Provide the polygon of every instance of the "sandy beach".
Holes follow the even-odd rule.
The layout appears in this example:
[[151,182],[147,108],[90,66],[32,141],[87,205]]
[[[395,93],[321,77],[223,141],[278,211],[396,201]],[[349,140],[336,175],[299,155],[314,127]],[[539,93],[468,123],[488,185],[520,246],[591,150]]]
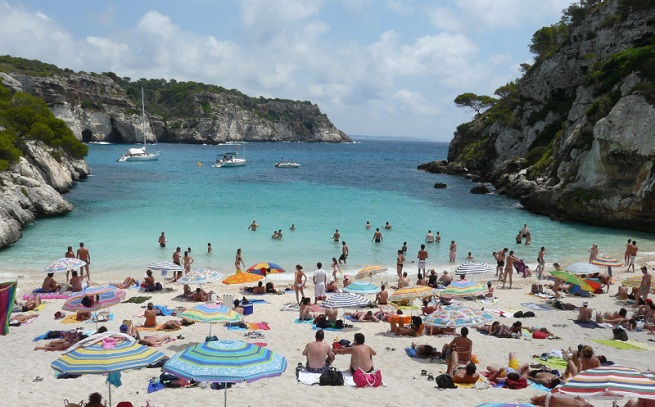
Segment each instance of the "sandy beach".
[[[355,333],[364,333],[367,343],[375,350],[374,365],[382,370],[384,387],[373,389],[312,386],[296,383],[295,366],[305,360],[301,353],[306,343],[313,341],[315,332],[310,324],[293,323],[299,313],[281,310],[288,304],[296,302],[293,290],[280,295],[247,296],[266,300],[266,304],[255,304],[253,313],[245,317],[246,322],[267,322],[271,330],[259,330],[263,338],[253,339],[243,336],[249,331],[229,330],[223,325],[213,325],[212,332],[220,339],[243,340],[251,342],[265,342],[268,348],[287,357],[288,368],[281,376],[238,385],[228,390],[228,406],[255,406],[259,405],[290,406],[319,405],[344,406],[369,405],[389,406],[452,403],[459,406],[474,406],[487,402],[529,402],[531,396],[544,393],[530,387],[520,390],[498,388],[442,390],[420,373],[423,369],[435,376],[446,371],[446,364],[408,357],[404,350],[413,342],[430,344],[438,348],[451,340],[450,336],[393,337],[385,335],[389,329],[389,323],[351,322],[354,327],[339,331],[326,331],[326,342],[344,338],[352,341]],[[46,341],[33,342],[34,338],[50,330],[64,330],[80,327],[86,331],[94,330],[95,324],[87,322],[67,324],[52,317],[64,304],[64,299],[49,299],[32,323],[10,328],[9,334],[0,338],[1,358],[10,369],[4,381],[5,399],[4,405],[18,406],[47,405],[63,405],[64,399],[77,403],[97,391],[107,398],[107,385],[103,376],[86,375],[75,379],[57,379],[50,363],[60,356],[61,352],[33,351],[35,345],[44,345]],[[594,342],[595,339],[612,339],[612,330],[604,328],[586,329],[573,323],[578,311],[534,311],[537,317],[521,319],[524,326],[538,325],[546,327],[562,338],[553,340],[521,339],[502,339],[483,335],[472,329],[469,336],[473,343],[473,352],[479,360],[478,371],[485,371],[487,365],[506,366],[509,351],[516,352],[521,362],[535,362],[533,355],[583,344],[592,345],[596,353],[604,355],[616,364],[644,371],[651,368],[655,346],[655,337],[644,332],[629,332],[629,338],[651,349],[622,350]],[[123,373],[121,387],[112,389],[112,402],[130,401],[136,406],[155,405],[160,406],[223,405],[224,391],[211,390],[206,384],[191,388],[162,390],[147,395],[148,380],[160,374],[160,369],[142,369]],[[517,310],[529,311],[522,303],[534,303],[552,308],[547,301],[527,294],[536,278],[523,279],[516,277],[513,289],[495,289],[497,299],[492,305],[463,300],[463,305],[486,310],[497,309],[509,312],[509,318],[494,314],[494,319],[508,325],[517,320],[510,315]],[[157,348],[169,356],[203,340],[208,332],[208,325],[197,323],[177,331],[158,335],[184,336]],[[102,323],[111,331],[117,331],[124,318],[143,324],[142,314],[145,304],[124,303],[108,309],[114,316],[112,321]],[[181,285],[168,283],[174,290],[150,294],[128,289],[126,298],[148,295],[154,304],[174,307],[191,307],[195,304],[174,299],[182,290]],[[623,305],[606,293],[589,298],[589,308],[602,312],[618,310]],[[19,277],[19,297],[41,285],[41,275]],[[241,298],[240,287],[216,283],[203,285],[204,289]],[[116,272],[94,275],[93,287],[108,284],[110,277],[127,274]],[[337,355],[334,366],[345,371],[349,365],[349,355]],[[563,300],[581,307],[585,299],[571,295]],[[615,269],[615,282],[634,275],[623,273],[623,267]],[[653,260],[651,256],[642,256],[636,261],[640,265]],[[606,401],[591,401],[596,406],[612,405]],[[309,283],[305,293],[313,295],[313,287]],[[160,323],[176,317],[158,317]],[[477,280],[486,281],[494,276],[485,276]],[[142,272],[134,270],[128,273],[137,276]],[[306,270],[310,282],[313,270]],[[616,294],[616,285],[612,285],[611,294]],[[379,284],[379,279],[373,278],[373,284]]]

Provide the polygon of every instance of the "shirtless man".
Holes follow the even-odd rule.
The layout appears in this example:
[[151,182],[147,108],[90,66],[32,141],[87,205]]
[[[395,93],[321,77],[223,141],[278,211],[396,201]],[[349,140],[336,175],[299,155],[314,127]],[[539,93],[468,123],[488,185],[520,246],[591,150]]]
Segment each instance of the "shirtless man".
[[629,263],[629,259],[630,247],[632,244],[632,239],[628,239],[625,247],[624,258],[624,264],[628,264]]
[[374,369],[372,358],[376,353],[372,348],[364,344],[365,340],[365,336],[361,333],[356,333],[354,336],[354,344],[352,347],[334,350],[335,354],[351,354],[350,369],[351,373],[354,373],[357,369],[361,369],[367,373],[372,372]]
[[579,310],[577,321],[582,322],[590,322],[592,319],[592,309],[588,308],[588,302],[584,301],[582,306]]
[[54,280],[54,273],[48,273],[42,284],[41,292],[47,293],[60,291],[61,290],[61,286]]
[[629,272],[630,268],[632,268],[632,272],[635,272],[635,265],[636,257],[638,252],[638,248],[636,244],[637,242],[633,239],[632,244],[628,249],[629,253],[629,260],[626,272]]
[[153,335],[146,337],[139,340],[138,342],[140,345],[152,347],[157,347],[167,343],[173,339],[169,336],[167,335],[164,336]]
[[429,244],[434,243],[435,239],[434,240],[434,236],[431,231],[432,230],[428,230],[428,232],[426,236],[426,240],[424,241]]
[[324,330],[318,329],[315,335],[315,341],[307,343],[302,353],[303,356],[306,356],[307,360],[305,368],[309,373],[322,373],[328,370],[335,357],[335,355],[332,350],[331,346],[323,342],[324,336]]
[[383,283],[381,286],[381,291],[376,294],[375,304],[379,305],[386,305],[388,300],[388,292],[386,291],[386,287]]
[[389,230],[392,228],[392,227],[389,222],[386,222],[384,228],[384,229]]
[[256,231],[259,226],[254,219],[250,225],[249,225],[248,229],[254,232],[255,231]]
[[505,288],[505,284],[508,276],[509,276],[509,287],[511,290],[512,286],[513,266],[514,262],[518,260],[514,255],[514,251],[509,251],[509,255],[506,262],[505,269],[503,277],[503,284],[502,288]]
[[154,327],[158,324],[157,323],[156,319],[157,313],[152,302],[147,303],[147,308],[144,312],[145,321],[144,326],[145,327]]
[[406,287],[410,285],[410,282],[407,276],[407,272],[404,272],[401,278],[399,278],[398,285],[399,290],[401,288]]
[[453,376],[455,368],[461,363],[466,363],[470,361],[472,350],[472,341],[467,338],[468,334],[468,328],[464,327],[461,330],[461,336],[456,337],[448,344],[444,345],[442,352],[442,356],[447,362],[447,371],[449,375]]
[[340,234],[338,229],[336,229],[333,235],[333,241],[336,242],[334,243],[339,242],[340,238]]
[[426,260],[428,257],[428,253],[425,249],[425,245],[421,243],[421,248],[418,252],[417,256],[418,260],[418,272],[422,272],[425,276],[426,266]]
[[439,277],[438,282],[440,284],[444,286],[448,286],[452,281],[452,277],[448,272],[447,270],[444,270],[443,275]]
[[[306,285],[307,278],[305,274],[302,270],[302,266],[298,264],[296,266],[294,281],[294,289],[296,297],[296,302],[300,305],[300,300],[305,297],[304,293],[304,289]],[[300,292],[300,297],[298,296]]]
[[383,239],[382,235],[378,227],[374,233],[372,240],[373,241],[376,243],[381,243]]
[[345,312],[344,315],[350,316],[356,319],[361,322],[379,322],[379,319],[374,315],[372,311],[368,310],[370,311]]
[[500,281],[503,277],[503,269],[505,265],[505,257],[508,250],[509,249],[505,248],[500,251],[496,252],[495,256],[497,263],[496,272],[496,276],[498,276]]
[[542,246],[538,254],[537,259],[538,265],[536,268],[537,276],[538,280],[542,280],[542,274],[544,270],[545,264],[544,256],[545,254],[545,247]]
[[175,251],[172,256],[172,262],[177,265],[180,266],[181,266],[181,247],[177,247]]
[[476,371],[476,365],[472,363],[468,363],[465,368],[460,368],[456,370],[452,377],[454,383],[461,383],[472,384],[477,382],[480,376]]
[[166,238],[164,230],[163,232],[162,230],[161,234],[158,239],[158,242],[161,248],[165,248],[166,246],[167,239]]
[[[90,254],[87,248],[85,248],[84,244],[82,241],[79,245],[79,249],[77,251],[77,258],[83,261],[86,263],[83,267],[86,271],[86,277],[90,282],[90,274],[89,270],[90,260]],[[83,272],[81,278],[85,278],[84,274]]]
[[594,352],[591,346],[585,345],[582,349],[582,355],[578,358],[577,365],[575,365],[573,360],[568,360],[566,369],[563,377],[572,377],[576,375],[580,372],[593,368],[601,366],[601,362],[594,354]]
[[651,283],[652,278],[648,271],[646,266],[642,266],[641,271],[643,274],[642,280],[635,296],[635,306],[639,306],[640,298],[643,298],[644,303],[646,303],[651,287],[652,281]]
[[75,270],[72,271],[72,276],[70,280],[70,284],[72,287],[72,291],[75,292],[79,292],[83,290],[83,278],[79,276],[78,277],[78,272]]
[[343,260],[343,264],[347,264],[347,259],[349,252],[349,250],[347,245],[345,241],[343,241],[342,244],[342,253],[338,260],[338,262],[340,265]]

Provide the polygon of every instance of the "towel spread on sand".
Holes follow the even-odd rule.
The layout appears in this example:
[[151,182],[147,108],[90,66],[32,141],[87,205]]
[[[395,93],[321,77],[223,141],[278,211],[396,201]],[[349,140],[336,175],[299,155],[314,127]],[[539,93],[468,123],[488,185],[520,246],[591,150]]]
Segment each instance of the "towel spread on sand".
[[527,295],[539,298],[539,299],[546,300],[554,299],[555,298],[554,295],[553,295],[546,293],[540,293],[534,294],[530,293],[526,293],[526,295]]
[[599,324],[594,321],[583,322],[576,320],[572,320],[575,324],[581,327],[586,328],[593,329],[598,328],[602,328]]
[[313,319],[309,319],[305,320],[296,319],[292,322],[299,324],[313,324]]
[[270,326],[265,322],[255,322],[253,323],[246,323],[244,324],[248,326],[247,327],[243,327],[236,325],[231,325],[225,324],[226,328],[230,330],[270,330]]
[[127,300],[126,300],[121,303],[131,303],[140,304],[152,298],[151,296],[134,296],[136,297],[132,297]]
[[[299,371],[298,378],[298,382],[303,384],[312,385],[318,385],[321,374],[317,373],[310,373],[303,369],[303,370]],[[341,371],[344,381],[344,385],[354,387],[356,387],[352,375],[349,370]]]
[[74,313],[68,315],[61,320],[61,323],[67,323],[67,324],[83,322],[76,319],[76,314]]
[[526,302],[528,303],[521,303],[520,305],[529,309],[537,311],[549,311],[553,309],[540,304],[539,304],[531,302]]
[[593,339],[594,342],[598,343],[618,349],[623,350],[650,350],[655,349],[646,344],[642,343],[632,340],[625,341],[621,341],[610,339],[605,340],[601,339]]
[[534,359],[539,361],[540,363],[549,367],[554,368],[560,370],[565,370],[567,366],[567,360],[562,358],[554,358],[550,357],[546,360],[540,359],[542,358],[534,358]]

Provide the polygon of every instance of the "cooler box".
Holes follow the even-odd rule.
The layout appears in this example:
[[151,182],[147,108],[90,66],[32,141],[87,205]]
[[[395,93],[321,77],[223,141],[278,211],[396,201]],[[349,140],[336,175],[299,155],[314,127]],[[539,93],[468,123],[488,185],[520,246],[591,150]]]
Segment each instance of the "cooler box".
[[253,304],[240,304],[244,310],[244,315],[249,315],[253,314]]

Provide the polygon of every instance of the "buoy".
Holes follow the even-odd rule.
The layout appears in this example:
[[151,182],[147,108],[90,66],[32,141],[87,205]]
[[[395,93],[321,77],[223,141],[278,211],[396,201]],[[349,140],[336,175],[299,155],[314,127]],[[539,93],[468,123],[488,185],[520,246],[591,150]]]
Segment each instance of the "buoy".
[[200,167],[203,165],[199,162],[197,162],[197,166]]

